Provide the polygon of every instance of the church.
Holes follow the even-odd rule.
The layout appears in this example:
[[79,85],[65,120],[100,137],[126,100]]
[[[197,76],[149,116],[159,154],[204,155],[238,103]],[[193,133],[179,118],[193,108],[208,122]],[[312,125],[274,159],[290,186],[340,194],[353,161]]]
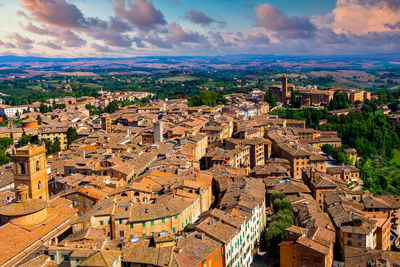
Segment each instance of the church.
[[46,150],[44,145],[28,145],[14,150],[12,157],[14,164],[14,180],[15,202],[4,206],[0,207],[0,266],[18,265],[31,254],[45,244],[55,244],[71,233],[70,222],[76,215],[76,211],[72,206],[70,201],[60,198],[49,200],[47,169]]

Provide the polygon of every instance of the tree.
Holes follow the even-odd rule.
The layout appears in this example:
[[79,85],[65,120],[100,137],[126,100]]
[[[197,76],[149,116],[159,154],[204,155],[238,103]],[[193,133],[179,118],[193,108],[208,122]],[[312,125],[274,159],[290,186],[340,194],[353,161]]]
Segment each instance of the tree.
[[272,108],[277,106],[277,101],[275,97],[273,95],[271,90],[268,90],[265,95],[264,100],[265,102],[269,103],[270,107]]
[[58,137],[56,137],[56,138],[52,144],[52,149],[53,153],[57,153],[57,152],[61,151],[61,146],[60,141]]
[[351,102],[348,98],[348,97],[347,93],[343,92],[337,92],[339,91],[335,92],[333,98],[330,102],[328,106],[328,109],[331,110],[346,109],[350,107],[351,106]]
[[39,125],[43,124],[42,123],[42,119],[40,115],[38,113],[36,120],[37,118],[38,124]]
[[197,106],[206,105],[212,107],[214,107],[220,104],[225,104],[227,101],[223,96],[222,92],[211,91],[207,90],[208,91],[203,91],[199,94],[201,95],[196,95],[190,98],[189,101],[188,105],[191,106]]
[[291,93],[291,105],[295,108],[301,108],[302,100],[301,94],[300,91],[296,90]]
[[265,243],[268,249],[270,249],[273,253],[277,253],[279,243],[285,239],[286,233],[286,228],[294,224],[294,216],[292,206],[289,200],[284,194],[280,193],[274,193],[271,195],[271,199],[273,202],[273,206],[275,214],[272,221],[268,226],[265,232]]
[[71,127],[69,127],[67,131],[67,140],[68,146],[72,143],[77,139],[77,132],[75,128]]

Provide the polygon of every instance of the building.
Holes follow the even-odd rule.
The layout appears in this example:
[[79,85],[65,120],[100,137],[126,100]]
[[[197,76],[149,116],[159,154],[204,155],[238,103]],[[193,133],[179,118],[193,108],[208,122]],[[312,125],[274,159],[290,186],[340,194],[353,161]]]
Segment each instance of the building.
[[175,256],[179,266],[208,267],[216,267],[225,266],[224,262],[222,244],[219,242],[198,231],[195,231],[191,233],[178,239],[177,242],[175,252],[176,250]]
[[0,264],[2,266],[13,266],[17,265],[34,252],[44,245],[58,242],[65,238],[70,232],[70,222],[72,217],[76,215],[76,210],[72,209],[70,201],[58,198],[48,201],[47,179],[45,150],[44,146],[33,146],[29,145],[20,148],[15,151],[13,155],[14,164],[15,194],[15,202],[0,207],[0,217],[2,225],[0,229]]
[[104,114],[103,116],[102,114],[101,121],[101,125],[102,129],[106,131],[107,133],[111,133],[111,118],[109,114]]
[[24,113],[25,112],[29,112],[32,110],[27,106],[11,106],[4,105],[0,106],[0,116],[4,116],[5,115],[8,117],[15,117],[20,115]]
[[296,226],[291,226],[286,229],[286,240],[279,244],[280,250],[280,267],[305,266],[310,266],[319,267],[332,266],[333,262],[333,251],[335,239],[335,232],[331,230],[314,226],[307,228],[303,228]]
[[274,85],[270,87],[270,89],[273,95],[277,100],[279,102],[285,102],[290,98],[291,92],[293,92],[295,90],[295,86],[292,84],[288,84],[287,79],[287,75],[285,74],[283,74],[282,78],[281,85]]
[[17,188],[20,186],[27,186],[29,189],[29,197],[24,197],[25,199],[29,198],[34,199],[39,199],[48,200],[48,184],[46,162],[46,150],[44,145],[40,146],[31,146],[29,145],[15,150],[15,153],[12,155],[14,163],[14,179],[15,187]]
[[164,141],[163,136],[163,122],[161,121],[159,121],[154,124],[154,141],[155,143],[162,142]]
[[54,143],[57,138],[59,141],[61,150],[65,150],[67,148],[68,144],[67,135],[68,127],[41,127],[38,132],[38,136],[39,140],[41,140],[45,139]]

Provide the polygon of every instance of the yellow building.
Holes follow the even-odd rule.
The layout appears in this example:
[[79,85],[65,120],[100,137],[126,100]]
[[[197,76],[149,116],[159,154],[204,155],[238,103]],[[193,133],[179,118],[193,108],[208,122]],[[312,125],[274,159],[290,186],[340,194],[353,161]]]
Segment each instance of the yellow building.
[[58,138],[59,140],[61,149],[64,150],[66,149],[68,145],[67,134],[68,128],[66,127],[51,127],[49,128],[41,128],[38,133],[38,139],[41,140],[45,139],[49,141],[53,142]]
[[111,133],[111,118],[109,114],[104,114],[101,118],[101,125],[102,129],[106,131],[107,133]]
[[44,145],[40,146],[33,146],[29,145],[16,149],[14,154],[12,155],[14,163],[14,183],[16,188],[21,185],[25,185],[29,187],[29,198],[34,199],[39,199],[48,200],[48,183],[46,165],[46,150]]

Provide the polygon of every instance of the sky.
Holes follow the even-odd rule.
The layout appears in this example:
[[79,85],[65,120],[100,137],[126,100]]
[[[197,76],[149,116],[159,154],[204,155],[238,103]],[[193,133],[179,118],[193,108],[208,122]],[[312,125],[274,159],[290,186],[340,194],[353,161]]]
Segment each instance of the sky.
[[233,0],[0,0],[0,55],[38,56],[49,57],[123,57],[146,56],[206,56],[250,54],[301,55],[360,55],[400,53],[400,0]]

